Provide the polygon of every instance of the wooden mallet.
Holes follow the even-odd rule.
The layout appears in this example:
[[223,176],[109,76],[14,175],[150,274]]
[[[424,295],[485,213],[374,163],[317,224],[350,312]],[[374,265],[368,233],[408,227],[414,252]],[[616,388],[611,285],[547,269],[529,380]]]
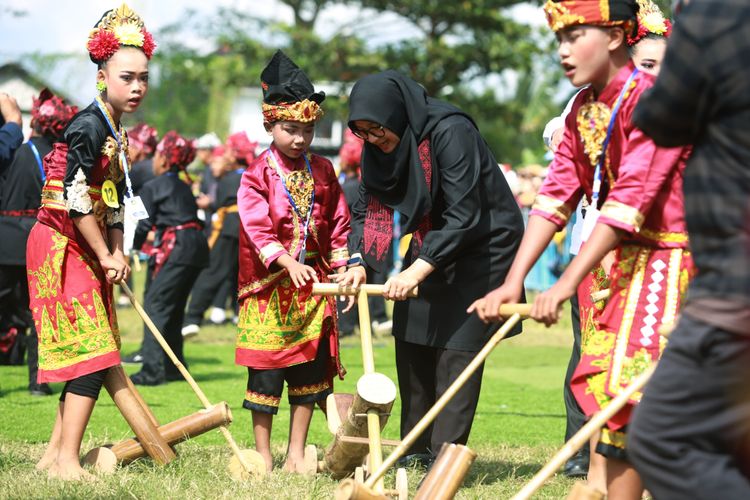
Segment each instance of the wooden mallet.
[[[386,376],[375,371],[368,295],[383,295],[383,285],[363,285],[357,288],[340,286],[334,283],[315,283],[312,293],[316,295],[357,295],[363,362],[364,375],[357,381],[357,390],[346,413],[345,418],[338,418],[341,424],[334,431],[334,441],[327,449],[324,456],[324,466],[335,476],[344,477],[361,464],[365,453],[369,450],[369,470],[377,469],[382,464],[382,448],[381,431],[387,421],[397,393],[395,384]],[[331,409],[334,413],[333,418],[338,417],[338,402],[329,396],[328,402],[333,404]],[[384,489],[382,480],[375,484],[375,491],[382,493]],[[416,297],[417,290],[413,289],[409,296]]]
[[[641,391],[651,377],[655,370],[658,362],[653,362],[648,368],[637,377],[619,394],[606,406],[597,413],[569,440],[563,446],[543,468],[514,496],[511,500],[525,500],[531,497],[544,483],[548,479],[557,472],[562,465],[582,447],[618,412],[624,407],[635,393]],[[667,337],[673,325],[662,325],[659,329],[659,334]]]
[[508,318],[501,327],[489,340],[482,349],[423,417],[384,461],[370,476],[363,484],[357,484],[353,479],[346,479],[339,484],[335,493],[336,500],[359,500],[371,498],[377,498],[378,493],[373,491],[373,487],[431,424],[448,403],[465,384],[499,343],[523,317],[528,317],[531,310],[531,304],[503,304],[500,309],[500,315]]
[[[266,467],[264,458],[256,451],[249,449],[241,450],[226,426],[222,425],[218,427],[235,455],[228,466],[232,477],[238,480],[245,480],[252,476],[265,473]],[[212,405],[191,375],[174,353],[156,326],[136,298],[124,280],[120,285],[136,310],[166,353],[186,380],[206,410],[210,409]]]

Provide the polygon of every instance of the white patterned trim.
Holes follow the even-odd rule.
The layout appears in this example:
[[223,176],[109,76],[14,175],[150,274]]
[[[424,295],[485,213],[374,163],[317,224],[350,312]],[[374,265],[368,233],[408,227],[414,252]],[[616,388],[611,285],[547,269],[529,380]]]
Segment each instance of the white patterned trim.
[[89,194],[89,187],[86,181],[86,177],[81,168],[79,168],[76,173],[72,184],[66,188],[66,206],[68,210],[74,210],[83,214],[87,214],[91,212],[93,207],[91,198]]

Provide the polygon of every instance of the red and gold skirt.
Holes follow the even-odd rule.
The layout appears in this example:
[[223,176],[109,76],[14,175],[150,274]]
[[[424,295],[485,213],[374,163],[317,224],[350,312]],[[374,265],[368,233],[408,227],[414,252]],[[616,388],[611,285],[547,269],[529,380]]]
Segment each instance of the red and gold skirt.
[[[571,382],[572,389],[581,408],[589,417],[605,406],[660,356],[667,341],[658,334],[659,326],[673,324],[695,268],[688,250],[679,248],[673,249],[655,248],[637,245],[625,245],[619,248],[609,277],[610,297],[601,311],[597,311],[595,305],[587,321],[583,316],[585,308],[581,308],[582,356]],[[640,401],[643,394],[637,391],[626,406],[606,424],[610,429],[617,430],[627,425],[634,405]]]
[[27,269],[30,298],[30,306],[39,338],[39,360],[38,383],[66,381],[116,365],[120,363],[120,337],[112,305],[112,286],[107,283],[99,263],[80,247],[78,243],[39,221],[30,232],[27,248]]
[[[335,297],[313,296],[311,284],[297,290],[289,277],[284,277],[276,283],[260,291],[241,300],[236,341],[235,362],[239,365],[257,369],[283,368],[315,360],[320,342],[329,342],[331,358],[331,375],[343,375],[343,370],[339,362]],[[324,281],[324,271],[318,266],[313,266],[317,270],[319,280]]]

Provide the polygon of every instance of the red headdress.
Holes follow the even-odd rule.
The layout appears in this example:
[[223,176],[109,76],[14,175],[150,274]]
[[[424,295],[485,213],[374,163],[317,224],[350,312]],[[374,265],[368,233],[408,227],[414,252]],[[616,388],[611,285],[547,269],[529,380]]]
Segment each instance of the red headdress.
[[344,143],[339,151],[339,160],[342,167],[354,167],[359,168],[361,164],[361,160],[364,141],[360,138],[356,136],[347,128],[345,132]]
[[550,27],[554,32],[576,25],[617,26],[622,26],[628,34],[633,30],[637,8],[635,0],[548,0],[544,6],[544,10]]
[[632,36],[628,36],[627,41],[628,45],[632,46],[648,35],[651,34],[662,36],[667,39],[670,36],[672,28],[672,24],[663,14],[657,5],[650,0],[636,0],[639,8],[637,16],[637,32]]
[[107,11],[89,34],[87,46],[91,60],[97,64],[106,61],[122,46],[133,46],[141,49],[149,60],[151,58],[156,47],[151,34],[145,28],[142,19],[124,3],[118,8]]
[[246,132],[242,131],[233,134],[228,137],[226,143],[226,147],[233,151],[238,160],[243,160],[248,166],[255,158],[255,153],[258,143],[250,140],[248,137]]
[[184,138],[175,131],[169,131],[156,146],[156,151],[161,155],[165,157],[167,165],[170,169],[174,167],[184,171],[187,176],[188,182],[193,182],[185,168],[194,160],[196,151],[192,141]]
[[41,92],[38,98],[34,98],[31,113],[31,127],[39,133],[43,135],[50,135],[57,138],[62,134],[62,132],[69,122],[78,111],[77,106],[72,105],[68,105],[59,97],[55,95],[48,89],[44,88]]
[[142,150],[148,155],[153,155],[159,141],[158,134],[156,129],[144,123],[139,123],[128,131],[128,137],[129,145]]

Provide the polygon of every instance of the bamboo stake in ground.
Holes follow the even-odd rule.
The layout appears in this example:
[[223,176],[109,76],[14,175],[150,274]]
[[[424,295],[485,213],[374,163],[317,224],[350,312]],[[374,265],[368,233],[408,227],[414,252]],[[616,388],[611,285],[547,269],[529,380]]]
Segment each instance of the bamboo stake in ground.
[[[212,405],[190,374],[174,353],[156,326],[136,298],[126,283],[121,280],[120,285],[130,300],[133,306],[151,331],[157,341],[161,346],[186,380],[195,394],[203,405],[205,409],[210,409]],[[225,425],[219,426],[219,428],[240,464],[247,474],[251,476],[259,472],[252,467],[247,459],[246,454],[251,450],[241,450]]]

